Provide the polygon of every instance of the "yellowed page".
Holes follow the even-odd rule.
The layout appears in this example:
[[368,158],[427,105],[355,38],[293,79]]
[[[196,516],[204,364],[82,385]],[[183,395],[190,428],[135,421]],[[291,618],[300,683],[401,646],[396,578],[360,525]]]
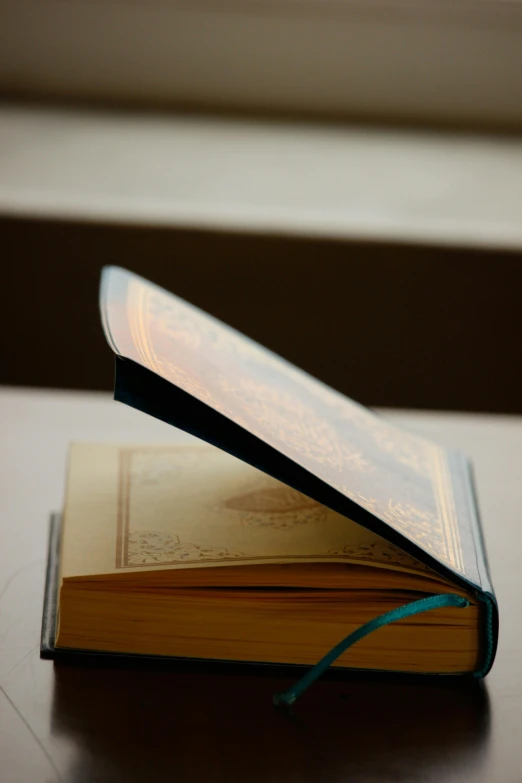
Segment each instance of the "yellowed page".
[[237,459],[211,446],[132,446],[78,443],[71,450],[65,512],[62,573],[65,577],[129,572],[145,569],[175,569],[238,565],[304,562],[351,562],[425,573],[427,569],[408,555],[366,529]]

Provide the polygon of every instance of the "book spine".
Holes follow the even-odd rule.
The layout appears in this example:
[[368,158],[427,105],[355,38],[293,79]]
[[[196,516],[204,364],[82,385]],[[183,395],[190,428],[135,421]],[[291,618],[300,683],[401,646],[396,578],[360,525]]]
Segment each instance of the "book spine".
[[465,477],[465,485],[467,496],[470,516],[474,539],[477,563],[481,586],[481,592],[477,592],[477,596],[483,605],[483,620],[481,629],[483,654],[480,668],[474,675],[479,678],[485,677],[493,665],[498,643],[499,619],[498,606],[491,580],[483,529],[481,521],[475,481],[473,467],[470,461],[465,459],[466,464]]
[[45,659],[51,659],[55,657],[56,609],[57,605],[59,562],[61,516],[58,514],[51,514],[50,522],[47,570],[46,574],[40,646],[40,658]]

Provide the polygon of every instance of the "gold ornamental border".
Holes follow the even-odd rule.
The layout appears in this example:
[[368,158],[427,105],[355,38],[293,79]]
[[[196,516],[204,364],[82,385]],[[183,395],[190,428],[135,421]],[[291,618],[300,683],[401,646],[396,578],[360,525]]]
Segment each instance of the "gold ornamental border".
[[447,561],[457,570],[464,574],[464,563],[457,516],[451,479],[446,453],[443,448],[433,444],[432,449],[432,459],[433,471],[431,475],[435,498],[439,515],[442,521]]

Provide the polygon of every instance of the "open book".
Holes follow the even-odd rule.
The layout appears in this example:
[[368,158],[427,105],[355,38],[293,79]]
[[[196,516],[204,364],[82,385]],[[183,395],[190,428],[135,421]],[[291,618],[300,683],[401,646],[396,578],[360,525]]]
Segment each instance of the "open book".
[[[198,437],[206,443],[167,446],[75,444],[71,449],[66,501],[61,526],[56,520],[52,542],[42,649],[42,655],[79,651],[284,664],[314,664],[349,634],[384,614],[384,627],[334,655],[332,666],[423,673],[473,673],[482,677],[492,667],[499,616],[489,580],[468,462],[463,456],[396,427],[180,299],[117,267],[104,271],[100,309],[107,338],[117,357],[115,398]],[[403,609],[413,602],[421,602],[412,615]]]

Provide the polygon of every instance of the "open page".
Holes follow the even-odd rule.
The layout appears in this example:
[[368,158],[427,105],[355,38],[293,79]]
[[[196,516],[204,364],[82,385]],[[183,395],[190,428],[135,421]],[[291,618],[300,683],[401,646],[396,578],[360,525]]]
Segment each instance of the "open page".
[[71,450],[65,513],[62,576],[77,576],[120,573],[145,569],[180,569],[237,565],[318,562],[348,562],[425,573],[429,570],[410,556],[368,530],[254,468],[211,446],[124,446],[86,443],[74,445]]

